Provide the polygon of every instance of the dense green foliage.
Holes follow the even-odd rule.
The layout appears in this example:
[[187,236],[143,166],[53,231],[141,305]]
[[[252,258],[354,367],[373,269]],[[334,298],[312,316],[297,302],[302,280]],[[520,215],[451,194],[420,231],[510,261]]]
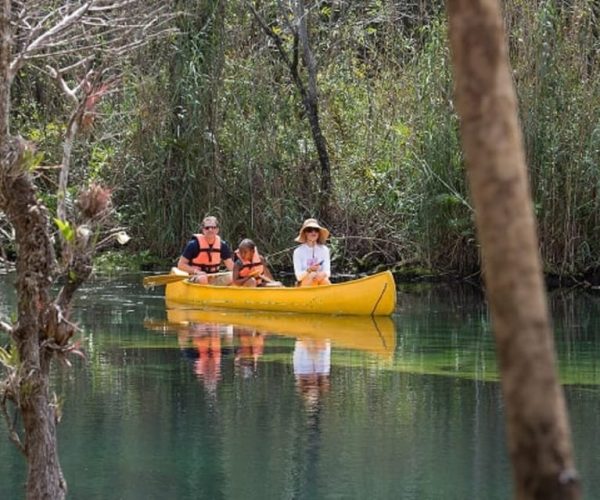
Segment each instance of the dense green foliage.
[[[302,219],[316,214],[320,169],[303,107],[288,68],[243,1],[181,0],[178,7],[190,13],[179,20],[181,34],[145,50],[123,79],[120,91],[101,101],[101,114],[76,152],[75,182],[98,178],[113,186],[119,219],[134,237],[131,248],[173,261],[204,215],[213,213],[221,219],[222,234],[233,243],[251,236],[278,267],[289,265],[289,249]],[[443,2],[435,2],[425,11],[419,2],[372,0],[361,2],[308,2],[311,45],[317,61],[321,122],[331,155],[334,203],[324,221],[331,229],[337,271],[372,269],[379,265],[452,271],[465,275],[477,271],[479,260],[454,111]],[[546,271],[575,275],[599,267],[600,246],[598,185],[600,178],[600,8],[590,0],[509,0],[504,3],[510,50],[520,102],[526,149]],[[46,164],[56,164],[63,117],[56,107],[51,83],[25,76],[14,96],[15,113],[22,127],[46,155]],[[260,13],[291,52],[290,13],[282,11],[278,2],[261,2]],[[41,179],[45,188],[52,190],[51,171]]]

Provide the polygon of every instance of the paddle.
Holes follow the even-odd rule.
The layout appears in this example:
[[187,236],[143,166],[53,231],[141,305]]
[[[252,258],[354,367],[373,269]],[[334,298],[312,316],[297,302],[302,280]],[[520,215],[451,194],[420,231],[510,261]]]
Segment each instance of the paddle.
[[[150,287],[166,285],[167,284],[185,280],[190,278],[190,274],[184,273],[186,274],[171,274],[159,275],[144,277],[143,282],[144,287]],[[230,274],[227,270],[226,272],[207,274],[209,281],[215,277]]]

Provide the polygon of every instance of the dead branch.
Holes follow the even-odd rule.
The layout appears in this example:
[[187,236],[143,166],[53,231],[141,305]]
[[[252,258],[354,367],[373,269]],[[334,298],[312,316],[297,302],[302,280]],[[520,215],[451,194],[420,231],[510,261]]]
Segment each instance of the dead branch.
[[23,455],[26,456],[26,451],[24,446],[21,440],[14,424],[14,420],[10,417],[7,406],[7,400],[10,399],[8,386],[9,382],[5,381],[4,383],[5,387],[2,388],[2,397],[0,401],[0,410],[2,413],[7,426],[8,434],[10,440]]
[[4,321],[0,320],[0,331],[3,331],[9,334],[9,335],[12,334],[13,330],[13,327],[8,323]]
[[300,92],[304,95],[305,91],[304,83],[300,77],[298,70],[298,55],[297,51],[298,41],[298,35],[296,30],[292,30],[294,38],[294,50],[291,60],[284,46],[282,38],[269,26],[256,9],[253,3],[249,1],[245,1],[246,4],[263,31],[272,39],[284,63],[289,69],[295,84],[298,86]]
[[16,46],[10,64],[10,73],[11,79],[27,61],[38,58],[51,59],[69,56],[75,60],[69,65],[79,66],[81,59],[92,57],[90,52],[100,59],[106,58],[110,54],[121,56],[149,43],[154,39],[176,32],[169,23],[180,14],[173,11],[170,3],[157,0],[130,0],[108,3],[102,0],[68,3],[57,9],[54,3],[47,0],[38,0],[26,4],[22,3],[23,7],[12,23]]

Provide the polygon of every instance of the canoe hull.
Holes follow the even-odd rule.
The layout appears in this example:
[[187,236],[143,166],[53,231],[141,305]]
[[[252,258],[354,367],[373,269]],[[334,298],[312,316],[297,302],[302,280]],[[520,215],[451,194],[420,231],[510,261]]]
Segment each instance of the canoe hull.
[[176,303],[196,305],[206,307],[320,314],[349,315],[392,315],[396,304],[396,289],[392,274],[388,271],[352,281],[315,287],[267,287],[263,288],[223,287],[199,284],[182,281],[166,285],[165,296],[167,300]]

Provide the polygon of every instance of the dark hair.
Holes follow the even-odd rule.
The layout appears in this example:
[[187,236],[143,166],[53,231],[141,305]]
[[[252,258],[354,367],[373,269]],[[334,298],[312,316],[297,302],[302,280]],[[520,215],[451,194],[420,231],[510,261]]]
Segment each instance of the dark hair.
[[246,238],[247,239],[243,239],[239,244],[239,250],[244,249],[255,250],[256,246],[254,242],[250,239]]

